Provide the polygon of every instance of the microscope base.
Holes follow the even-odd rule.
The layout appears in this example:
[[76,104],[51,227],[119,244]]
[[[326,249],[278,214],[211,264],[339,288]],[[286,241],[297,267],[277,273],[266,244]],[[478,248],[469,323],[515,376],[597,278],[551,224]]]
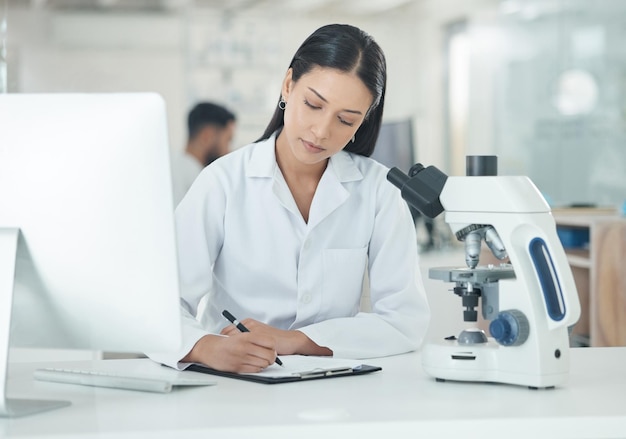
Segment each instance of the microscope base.
[[[525,386],[532,388],[550,388],[566,383],[568,376],[568,369],[554,373],[543,373],[536,364],[530,364],[526,355],[515,353],[516,347],[505,347],[500,345],[490,337],[488,342],[474,345],[464,345],[454,341],[426,344],[422,350],[422,366],[426,373],[440,381],[461,381],[501,383]],[[563,359],[566,366],[567,360]]]

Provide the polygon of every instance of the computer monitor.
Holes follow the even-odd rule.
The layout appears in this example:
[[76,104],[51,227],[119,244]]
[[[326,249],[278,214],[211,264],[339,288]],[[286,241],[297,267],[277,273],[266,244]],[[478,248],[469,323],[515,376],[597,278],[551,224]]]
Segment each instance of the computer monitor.
[[[390,168],[396,167],[406,173],[408,173],[410,168],[415,164],[415,156],[413,134],[413,124],[410,118],[391,121],[386,121],[382,123],[374,151],[371,157],[381,163]],[[409,209],[415,222],[420,215],[418,210],[409,204]]]
[[381,127],[374,151],[371,157],[389,168],[396,167],[406,173],[415,162],[415,157],[412,120],[408,118],[394,121],[386,121],[382,123]]
[[181,328],[178,275],[165,101],[155,93],[60,94],[0,94],[0,416],[15,416],[63,405],[59,402],[8,399],[5,394],[9,346],[101,350],[124,352],[156,352],[174,350],[180,346]]

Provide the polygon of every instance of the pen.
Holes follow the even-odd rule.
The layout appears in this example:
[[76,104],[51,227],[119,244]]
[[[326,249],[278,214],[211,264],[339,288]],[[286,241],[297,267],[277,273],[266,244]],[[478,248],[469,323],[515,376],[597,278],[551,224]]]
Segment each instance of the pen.
[[[246,326],[244,325],[232,315],[229,311],[223,309],[222,314],[226,319],[227,319],[234,325],[242,332],[250,332]],[[275,361],[278,365],[283,366],[283,364],[281,360],[277,357],[276,357]]]

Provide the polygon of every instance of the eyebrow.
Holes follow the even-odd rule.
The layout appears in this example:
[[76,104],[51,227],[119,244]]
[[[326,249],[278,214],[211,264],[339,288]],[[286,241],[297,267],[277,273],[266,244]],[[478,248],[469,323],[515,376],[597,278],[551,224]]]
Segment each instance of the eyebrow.
[[[314,89],[310,87],[306,87],[312,92],[319,98],[326,103],[328,103],[327,99],[326,99],[319,93]],[[341,110],[349,113],[352,113],[361,115],[363,114],[362,112],[357,110],[356,110],[345,109]]]

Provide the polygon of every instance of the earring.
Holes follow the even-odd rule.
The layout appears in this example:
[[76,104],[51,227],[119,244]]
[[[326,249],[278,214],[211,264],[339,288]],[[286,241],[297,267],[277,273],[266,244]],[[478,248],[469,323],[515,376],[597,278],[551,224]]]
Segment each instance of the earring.
[[351,140],[352,143],[356,142],[355,141],[355,136],[354,134]]
[[278,108],[282,110],[285,110],[286,106],[286,102],[282,96],[281,97],[278,104]]

